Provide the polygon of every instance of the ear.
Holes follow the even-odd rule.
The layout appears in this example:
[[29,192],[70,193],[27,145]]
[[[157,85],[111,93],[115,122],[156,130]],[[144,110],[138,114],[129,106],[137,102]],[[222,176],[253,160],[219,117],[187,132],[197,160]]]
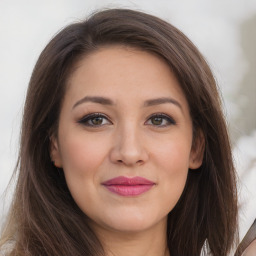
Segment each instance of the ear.
[[190,156],[189,167],[191,169],[195,169],[199,168],[202,164],[204,155],[205,147],[205,138],[202,131],[200,130],[196,132],[196,133],[191,150]]
[[58,142],[56,136],[53,136],[53,134],[50,138],[50,154],[51,158],[54,163],[55,166],[59,168],[62,168],[61,154],[60,153]]

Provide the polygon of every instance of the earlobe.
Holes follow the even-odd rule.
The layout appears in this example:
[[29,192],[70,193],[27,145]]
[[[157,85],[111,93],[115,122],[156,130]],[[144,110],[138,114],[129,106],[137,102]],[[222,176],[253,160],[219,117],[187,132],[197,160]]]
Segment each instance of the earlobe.
[[201,130],[197,132],[197,135],[193,143],[191,151],[190,156],[189,168],[191,169],[195,169],[199,168],[202,164],[204,155],[205,147],[205,138],[202,131]]
[[62,164],[61,157],[59,149],[59,147],[57,139],[55,136],[51,136],[50,139],[50,154],[52,161],[57,168],[62,168]]

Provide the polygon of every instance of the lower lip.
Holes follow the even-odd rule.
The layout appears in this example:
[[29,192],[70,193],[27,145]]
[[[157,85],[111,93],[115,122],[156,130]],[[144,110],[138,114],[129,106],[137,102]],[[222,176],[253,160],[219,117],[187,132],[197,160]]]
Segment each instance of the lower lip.
[[146,192],[152,188],[154,184],[144,184],[140,185],[105,185],[106,188],[110,191],[116,194],[123,196],[137,196]]

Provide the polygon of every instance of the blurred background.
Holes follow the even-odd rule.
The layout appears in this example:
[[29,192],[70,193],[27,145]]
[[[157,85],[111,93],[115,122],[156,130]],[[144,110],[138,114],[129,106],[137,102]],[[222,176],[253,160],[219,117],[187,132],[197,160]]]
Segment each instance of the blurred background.
[[256,70],[256,0],[139,0],[127,1],[89,0],[0,0],[0,151],[0,226],[6,215],[11,198],[12,186],[8,189],[9,193],[5,191],[15,166],[18,152],[19,134],[21,120],[26,91],[32,70],[40,53],[48,42],[61,28],[70,23],[82,19],[98,8],[125,7],[143,11],[156,15],[170,22],[186,34],[196,45],[206,58],[214,73],[223,96],[224,109],[229,127],[236,166],[238,174],[238,182],[240,213],[239,221],[241,238],[256,218]]

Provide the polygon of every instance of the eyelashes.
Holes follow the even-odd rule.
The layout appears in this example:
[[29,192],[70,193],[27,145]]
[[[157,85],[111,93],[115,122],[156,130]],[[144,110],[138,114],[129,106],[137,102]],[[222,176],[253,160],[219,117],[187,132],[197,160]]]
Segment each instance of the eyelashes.
[[162,127],[165,127],[171,125],[175,125],[176,123],[174,119],[168,115],[161,113],[157,113],[150,116],[145,123],[145,124],[150,125]]
[[[106,115],[102,113],[92,113],[85,116],[81,119],[78,122],[78,123],[88,127],[98,128],[106,125],[110,125],[113,124],[109,117]],[[146,120],[145,125],[149,125],[154,127],[161,128],[176,124],[175,120],[173,118],[166,114],[162,113],[154,113]]]
[[112,124],[112,123],[107,116],[101,113],[91,113],[93,114],[88,114],[78,121],[78,123],[85,125],[83,126],[95,127],[99,127],[105,125]]

